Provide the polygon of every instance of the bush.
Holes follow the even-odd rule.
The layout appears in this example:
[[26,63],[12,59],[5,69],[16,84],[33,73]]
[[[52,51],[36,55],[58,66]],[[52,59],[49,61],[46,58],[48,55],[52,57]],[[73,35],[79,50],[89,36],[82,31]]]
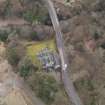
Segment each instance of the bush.
[[2,41],[6,42],[7,41],[9,36],[11,36],[11,34],[14,34],[14,37],[16,32],[10,27],[12,26],[8,26],[6,27],[2,27],[0,30],[0,41]]
[[20,61],[19,66],[19,72],[20,76],[24,77],[24,78],[28,77],[30,73],[33,69],[33,65],[31,61],[28,57],[25,57],[24,59]]
[[11,2],[11,0],[6,0],[5,3],[4,11],[3,12],[5,17],[10,17],[12,13],[11,12],[12,6],[13,6]]
[[32,1],[28,0],[30,1],[26,3],[27,4],[28,3],[27,8],[28,9],[24,11],[23,15],[24,19],[30,22],[31,24],[35,22],[36,23],[44,23],[45,20],[48,13],[47,9],[38,1],[40,0],[36,1],[34,1],[30,0]]
[[32,32],[30,36],[30,39],[33,40],[39,39],[37,37],[37,33],[36,32]]
[[94,86],[92,82],[92,80],[86,79],[81,79],[80,82],[79,80],[77,84],[77,82],[74,84],[76,87],[78,91],[78,87],[82,87],[81,86],[88,90],[89,91],[93,91],[94,90]]
[[7,58],[10,64],[16,67],[21,59],[22,58],[24,57],[25,53],[25,46],[24,48],[23,44],[21,44],[19,39],[18,36],[13,34],[13,36],[9,36],[8,40],[8,44],[6,54],[7,54]]
[[1,31],[0,34],[0,41],[4,41],[5,42],[6,41],[8,37],[8,33],[5,31]]
[[58,86],[56,81],[52,76],[41,74],[37,74],[34,81],[33,82],[35,83],[32,83],[32,87],[35,91],[36,92],[38,97],[42,99],[41,100],[45,102],[47,104],[51,104],[55,99],[56,92],[58,91]]
[[100,45],[101,47],[101,48],[105,49],[105,42],[104,42]]
[[100,36],[98,32],[95,32],[93,37],[94,37],[95,40],[97,40],[101,37]]
[[30,22],[30,23],[37,22],[43,23],[46,18],[46,16],[44,16],[41,14],[36,14],[32,12],[34,11],[29,10],[27,11],[23,14],[24,19]]
[[24,19],[25,19],[30,22],[33,23],[34,20],[38,20],[37,19],[35,16],[32,11],[26,11],[23,15]]
[[16,66],[20,60],[20,57],[18,52],[16,48],[8,48],[7,51],[7,56],[8,60],[11,65]]

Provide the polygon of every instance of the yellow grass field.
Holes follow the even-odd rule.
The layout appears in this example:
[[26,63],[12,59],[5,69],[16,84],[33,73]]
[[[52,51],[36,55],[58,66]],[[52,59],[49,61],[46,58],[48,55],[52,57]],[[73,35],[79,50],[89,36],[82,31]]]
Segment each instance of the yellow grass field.
[[37,55],[42,49],[46,48],[46,47],[55,52],[56,50],[56,43],[54,39],[52,40],[43,41],[39,42],[35,42],[34,44],[30,45],[27,46],[27,56],[32,59],[32,62],[39,67],[41,67],[41,64],[37,57]]

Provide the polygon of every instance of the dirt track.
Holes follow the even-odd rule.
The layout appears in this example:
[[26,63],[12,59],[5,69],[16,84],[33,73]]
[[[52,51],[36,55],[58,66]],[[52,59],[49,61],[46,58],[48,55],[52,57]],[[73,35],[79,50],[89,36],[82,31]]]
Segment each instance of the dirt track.
[[25,83],[22,79],[23,78],[21,78],[17,75],[13,73],[12,68],[12,67],[4,57],[4,54],[6,50],[3,43],[1,44],[0,45],[0,98],[3,97],[7,96],[8,94],[12,92],[15,88],[19,88],[21,91],[25,96],[26,97],[30,97],[26,99],[28,100],[26,101],[33,103],[30,105],[45,105],[37,98],[36,98],[32,91],[30,89]]
[[0,27],[8,26],[9,25],[22,25],[27,24],[29,23],[22,19],[9,19],[7,20],[0,20]]

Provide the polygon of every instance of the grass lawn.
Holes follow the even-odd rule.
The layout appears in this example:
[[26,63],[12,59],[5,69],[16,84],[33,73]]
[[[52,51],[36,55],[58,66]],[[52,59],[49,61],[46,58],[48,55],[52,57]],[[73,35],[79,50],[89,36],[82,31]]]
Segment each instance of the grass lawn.
[[27,56],[31,58],[33,63],[40,68],[41,66],[41,64],[37,57],[37,55],[42,49],[47,47],[48,48],[54,52],[56,52],[57,48],[56,47],[56,43],[54,39],[50,39],[52,40],[48,40],[32,43],[34,44],[27,45]]

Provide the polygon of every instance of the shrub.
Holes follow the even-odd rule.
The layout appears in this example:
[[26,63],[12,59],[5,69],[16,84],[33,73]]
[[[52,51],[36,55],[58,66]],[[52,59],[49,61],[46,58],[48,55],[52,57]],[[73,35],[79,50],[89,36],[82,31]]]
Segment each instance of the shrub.
[[37,19],[34,15],[32,11],[26,11],[23,15],[24,19],[25,19],[30,22],[33,23],[34,20]]
[[11,0],[6,0],[5,3],[4,11],[3,12],[5,17],[11,16],[12,12],[11,14],[12,5],[13,6],[11,2]]
[[24,19],[30,22],[31,23],[36,22],[43,23],[46,18],[47,17],[41,14],[35,14],[33,11],[29,10],[27,11],[23,14]]
[[48,12],[46,8],[41,4],[42,3],[38,1],[40,0],[36,1],[30,0],[25,4],[29,3],[28,4],[27,6],[28,6],[27,10],[24,11],[23,15],[24,19],[28,21],[32,24],[33,23],[44,23],[44,21],[45,21],[48,14]]
[[71,1],[70,0],[66,0],[67,3]]
[[85,89],[87,89],[89,91],[93,91],[94,90],[94,86],[92,82],[92,80],[86,79],[81,79],[81,80],[77,82],[79,83],[75,83],[76,88],[78,89],[78,87],[82,87],[80,86],[85,87]]
[[5,31],[1,31],[0,34],[0,41],[6,41],[8,37],[8,33]]
[[101,47],[101,48],[105,49],[105,42],[104,42],[100,45]]
[[11,65],[16,66],[20,60],[20,57],[16,48],[8,48],[7,51],[7,56],[8,60]]
[[94,39],[97,40],[102,36],[96,31],[93,36]]
[[32,32],[30,36],[30,39],[33,40],[39,39],[37,37],[37,33],[36,32]]
[[47,104],[51,104],[55,99],[56,92],[58,91],[58,86],[56,81],[52,76],[40,74],[37,74],[35,78],[34,83],[32,83],[32,86],[35,91],[36,92],[38,97],[42,99],[42,101],[43,101]]
[[33,65],[31,61],[28,57],[24,57],[24,59],[20,61],[19,66],[19,72],[20,76],[24,77],[24,78],[28,77],[33,68]]

